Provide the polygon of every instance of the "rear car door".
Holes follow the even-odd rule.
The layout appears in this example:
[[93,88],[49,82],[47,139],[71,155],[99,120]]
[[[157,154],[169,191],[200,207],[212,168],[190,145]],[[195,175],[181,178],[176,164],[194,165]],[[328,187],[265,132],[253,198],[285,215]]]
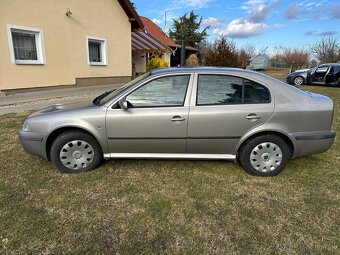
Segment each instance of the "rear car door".
[[325,80],[326,74],[327,74],[329,70],[329,66],[325,65],[321,65],[323,66],[319,66],[316,70],[313,77],[312,78],[312,84],[325,84]]
[[189,91],[190,80],[191,74],[181,74],[179,75],[168,75],[155,78],[143,84],[125,96],[127,102],[129,107],[127,110],[122,109],[117,105],[107,111],[106,123],[108,142],[111,153],[185,153],[189,106],[189,100],[186,95]]
[[196,84],[193,90],[193,94],[190,107],[188,130],[188,134],[187,149],[188,153],[211,153],[232,154],[233,150],[242,136],[251,129],[261,125],[268,121],[274,110],[274,102],[269,89],[265,86],[251,80],[233,75],[217,74],[197,74],[195,78]]
[[336,67],[330,66],[330,68],[328,72],[325,77],[325,83],[326,85],[336,83],[335,75],[336,73],[335,68]]

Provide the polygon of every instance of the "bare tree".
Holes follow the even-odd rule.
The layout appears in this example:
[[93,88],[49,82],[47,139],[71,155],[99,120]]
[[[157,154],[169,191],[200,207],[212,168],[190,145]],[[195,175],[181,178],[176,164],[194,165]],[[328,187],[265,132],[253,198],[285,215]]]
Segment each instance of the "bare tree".
[[324,36],[318,41],[313,45],[310,47],[310,51],[316,56],[321,63],[335,63],[339,61],[340,61],[340,47],[339,38],[334,36]]
[[319,63],[316,59],[312,59],[311,61],[310,59],[310,65],[311,67],[315,67],[315,66],[319,65]]
[[198,57],[201,65],[205,65],[205,56],[210,48],[211,46],[211,44],[206,40],[204,40],[200,42],[198,48],[200,50],[198,54]]
[[255,46],[248,44],[245,47],[241,48],[239,52],[238,51],[239,59],[242,68],[246,68],[249,64],[255,52]]
[[290,66],[290,72],[292,72],[294,70],[302,68],[304,65],[308,65],[308,64],[310,60],[310,53],[304,50],[295,48],[296,49],[288,48],[283,48],[283,53],[277,55],[276,58],[279,59],[284,62],[289,66]]

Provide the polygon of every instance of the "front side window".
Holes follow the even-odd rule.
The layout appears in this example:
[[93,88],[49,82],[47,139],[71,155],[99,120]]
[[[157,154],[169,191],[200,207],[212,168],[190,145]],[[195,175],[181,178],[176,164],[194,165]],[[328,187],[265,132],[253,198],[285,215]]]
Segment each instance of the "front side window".
[[130,107],[134,108],[153,107],[170,107],[183,106],[190,77],[190,75],[179,75],[175,76],[171,76],[158,78],[149,82],[136,90],[129,94],[126,98]]
[[316,72],[319,73],[326,73],[328,69],[328,66],[321,66],[317,68]]
[[246,79],[238,77],[223,75],[199,75],[198,81],[197,92],[197,100],[196,105],[200,106],[205,105],[218,105],[241,104],[249,104],[266,103],[270,103],[270,94],[269,90],[265,87],[253,81]]
[[87,39],[88,55],[88,61],[90,65],[107,65],[107,56],[106,51],[107,53],[106,45],[106,41],[105,39],[97,38],[89,38]]
[[8,32],[12,62],[16,64],[44,64],[44,54],[43,45],[42,32],[40,29],[36,29],[21,27],[10,25],[8,25]]

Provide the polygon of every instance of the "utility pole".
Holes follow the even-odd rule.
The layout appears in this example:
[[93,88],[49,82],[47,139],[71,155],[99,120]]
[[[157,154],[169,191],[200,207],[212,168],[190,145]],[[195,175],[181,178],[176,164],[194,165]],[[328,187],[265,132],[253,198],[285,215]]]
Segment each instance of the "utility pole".
[[184,38],[182,38],[181,47],[181,60],[180,64],[182,68],[183,67],[185,66],[185,42]]
[[185,40],[186,30],[184,24],[182,24],[182,34],[181,49],[181,59],[180,63],[181,67],[184,67],[185,65]]

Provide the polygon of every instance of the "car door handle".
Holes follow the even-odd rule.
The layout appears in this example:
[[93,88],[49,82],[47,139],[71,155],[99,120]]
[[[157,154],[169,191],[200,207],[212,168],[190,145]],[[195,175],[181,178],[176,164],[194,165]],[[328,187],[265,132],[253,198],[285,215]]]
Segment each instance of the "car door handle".
[[246,119],[250,120],[254,120],[261,119],[261,117],[256,115],[257,114],[251,113],[253,114],[248,114],[250,115],[246,116]]
[[185,121],[185,118],[180,117],[182,116],[175,115],[177,116],[173,116],[170,120],[173,122],[180,122]]

